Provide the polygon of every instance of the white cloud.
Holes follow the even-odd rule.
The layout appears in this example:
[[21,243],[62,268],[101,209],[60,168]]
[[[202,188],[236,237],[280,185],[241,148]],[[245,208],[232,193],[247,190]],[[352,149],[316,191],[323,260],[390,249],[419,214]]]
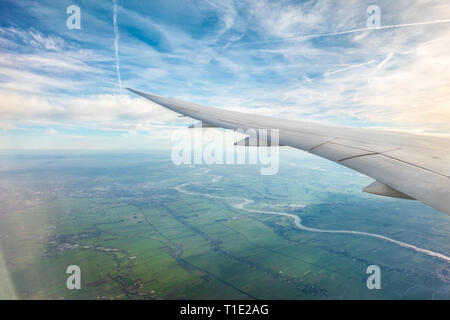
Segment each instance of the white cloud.
[[3,101],[0,105],[0,111],[3,119],[8,119],[9,123],[15,126],[30,124],[55,125],[72,127],[79,126],[99,130],[121,130],[125,131],[132,130],[148,131],[157,126],[164,126],[167,122],[179,121],[175,113],[140,98],[135,98],[125,95],[100,95],[81,97],[51,97],[32,95],[27,95],[5,91],[0,91],[0,95]]
[[[450,12],[448,1],[379,1],[384,29],[365,31],[367,1],[309,1],[298,3],[290,1],[208,1],[195,4],[195,9],[207,16],[213,9],[219,20],[218,24],[200,36],[191,34],[174,23],[165,24],[148,18],[144,12],[133,11],[129,6],[120,7],[119,25],[125,19],[134,28],[155,32],[164,50],[126,33],[121,33],[120,53],[124,85],[213,106],[226,107],[236,110],[289,118],[341,124],[376,125],[425,132],[450,132],[450,72],[450,23],[420,24],[427,21],[445,20]],[[170,125],[184,120],[172,113],[134,96],[112,94],[117,86],[114,70],[114,29],[104,21],[100,25],[111,32],[108,49],[81,49],[72,38],[63,40],[59,35],[44,35],[38,31],[13,28],[0,28],[0,66],[1,128],[16,130],[28,125],[47,125],[61,133],[60,127],[125,131],[124,139],[143,131],[157,139],[167,138]],[[98,41],[102,35],[89,35],[89,41]],[[30,44],[29,51],[21,50],[26,42]]]

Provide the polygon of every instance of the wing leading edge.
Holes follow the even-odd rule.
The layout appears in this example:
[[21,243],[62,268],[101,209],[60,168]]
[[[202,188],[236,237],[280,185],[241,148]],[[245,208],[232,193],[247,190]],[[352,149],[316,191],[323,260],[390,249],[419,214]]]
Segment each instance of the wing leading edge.
[[350,168],[373,178],[376,182],[366,187],[364,191],[376,194],[406,199],[416,199],[423,202],[436,209],[450,215],[450,138],[429,136],[362,128],[341,127],[291,120],[287,120],[208,107],[171,98],[162,97],[133,89],[129,90],[155,103],[180,114],[202,121],[212,127],[219,127],[227,129],[279,129],[280,144],[303,150]]

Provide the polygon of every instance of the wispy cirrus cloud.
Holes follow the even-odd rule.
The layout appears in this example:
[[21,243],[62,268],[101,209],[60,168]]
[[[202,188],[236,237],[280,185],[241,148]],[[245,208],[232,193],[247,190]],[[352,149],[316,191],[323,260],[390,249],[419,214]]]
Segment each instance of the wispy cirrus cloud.
[[70,31],[65,28],[65,7],[50,1],[11,3],[12,7],[19,6],[25,20],[15,20],[8,16],[0,21],[0,40],[1,126],[8,130],[27,129],[30,125],[43,127],[43,132],[52,127],[59,134],[64,127],[103,131],[142,132],[158,139],[156,132],[179,121],[174,115],[133,96],[118,94],[117,87],[127,86],[210,105],[285,117],[347,125],[387,127],[429,132],[450,132],[450,74],[444,71],[450,67],[450,4],[446,1],[380,1],[382,28],[367,31],[366,22],[368,1],[255,1],[211,0],[195,2],[155,1],[144,3],[135,1],[119,2],[115,0],[82,4],[82,30]]

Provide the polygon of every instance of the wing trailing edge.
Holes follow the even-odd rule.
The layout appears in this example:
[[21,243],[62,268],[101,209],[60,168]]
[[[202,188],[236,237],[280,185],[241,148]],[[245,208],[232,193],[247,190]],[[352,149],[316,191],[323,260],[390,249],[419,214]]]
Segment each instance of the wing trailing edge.
[[[279,145],[291,146],[330,160],[373,178],[376,182],[363,189],[367,192],[378,195],[387,196],[403,199],[416,199],[450,216],[450,137],[438,137],[364,128],[343,127],[293,120],[288,120],[209,107],[176,99],[163,97],[133,89],[129,90],[155,103],[180,114],[206,123],[210,126],[236,130],[245,129],[279,129]],[[250,139],[241,140],[239,145],[252,145]]]

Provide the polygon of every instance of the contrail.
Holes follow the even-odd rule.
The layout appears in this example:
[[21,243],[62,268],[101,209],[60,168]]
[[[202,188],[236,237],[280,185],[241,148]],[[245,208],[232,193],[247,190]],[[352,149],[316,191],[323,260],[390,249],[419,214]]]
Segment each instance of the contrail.
[[371,28],[362,28],[343,31],[327,33],[317,34],[313,34],[300,36],[296,36],[278,39],[265,40],[257,41],[242,43],[230,44],[222,48],[224,49],[232,47],[237,47],[250,45],[257,44],[266,44],[286,41],[301,40],[305,40],[315,38],[326,37],[330,36],[343,35],[368,31],[380,30],[396,28],[402,28],[416,26],[436,24],[445,23],[450,23],[450,19],[440,19],[442,20],[437,20],[421,22],[401,24],[382,26]]
[[379,64],[377,66],[372,74],[374,74],[378,72],[394,55],[394,53],[392,52],[390,53],[389,53],[387,57]]
[[114,33],[115,37],[114,42],[115,51],[116,69],[117,76],[120,92],[121,95],[122,93],[122,83],[120,70],[119,49],[119,33],[117,23],[117,0],[112,0],[114,9],[113,7],[114,12],[113,13]]
[[360,67],[365,65],[374,63],[374,61],[372,60],[367,62],[353,65],[345,67],[346,68],[339,69],[337,70],[324,73],[325,78],[326,77],[331,75],[334,74],[346,71],[352,69]]

